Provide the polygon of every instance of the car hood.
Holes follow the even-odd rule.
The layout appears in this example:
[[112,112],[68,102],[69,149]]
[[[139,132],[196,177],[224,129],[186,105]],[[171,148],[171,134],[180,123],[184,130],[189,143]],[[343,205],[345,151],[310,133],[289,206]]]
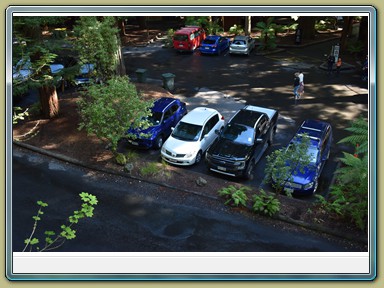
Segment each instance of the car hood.
[[[140,139],[150,139],[155,137],[159,129],[159,126],[152,126],[146,129],[132,129],[132,128],[127,131],[129,133],[131,133],[135,135]],[[148,134],[152,135],[149,137],[145,137],[141,136],[141,137],[139,136],[141,133]]]
[[193,151],[197,152],[200,148],[200,142],[196,141],[185,141],[177,139],[171,136],[169,136],[169,137],[164,144],[163,147],[164,148],[169,151],[178,154],[186,154]]
[[210,147],[209,152],[212,156],[218,156],[227,158],[244,159],[248,157],[251,152],[252,148],[252,146],[236,143],[232,141],[222,138],[220,138]]
[[301,171],[298,169],[295,170],[293,174],[292,172],[293,182],[298,184],[305,185],[315,180],[316,176],[316,170],[314,166],[308,166],[310,167],[306,167]]

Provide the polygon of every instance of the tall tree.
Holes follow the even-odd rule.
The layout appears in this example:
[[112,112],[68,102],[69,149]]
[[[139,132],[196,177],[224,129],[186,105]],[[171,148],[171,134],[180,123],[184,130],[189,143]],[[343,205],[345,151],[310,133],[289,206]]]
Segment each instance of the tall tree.
[[32,87],[38,89],[43,117],[50,118],[56,117],[59,113],[59,103],[56,90],[57,79],[50,69],[50,66],[54,61],[57,55],[53,53],[54,47],[51,43],[43,41],[42,32],[42,27],[59,23],[63,21],[64,17],[36,17],[14,17],[13,25],[14,37],[18,38],[20,43],[25,43],[25,45],[19,45],[15,48],[13,53],[14,63],[21,61],[28,63],[29,74],[21,82],[16,79],[13,83],[13,88],[15,92],[20,91],[25,91]]
[[310,16],[300,16],[298,19],[298,24],[299,22],[298,28],[300,28],[301,29],[302,37],[303,40],[308,39],[314,39],[316,34],[315,25],[316,21],[316,17]]

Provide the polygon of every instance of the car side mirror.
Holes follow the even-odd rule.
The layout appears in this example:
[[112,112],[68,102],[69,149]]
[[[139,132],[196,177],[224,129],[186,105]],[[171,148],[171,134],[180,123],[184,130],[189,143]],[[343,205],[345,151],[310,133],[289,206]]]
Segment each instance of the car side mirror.
[[217,129],[213,132],[215,132],[215,134],[220,135],[221,133],[221,131]]
[[174,131],[175,127],[171,127],[171,131]]

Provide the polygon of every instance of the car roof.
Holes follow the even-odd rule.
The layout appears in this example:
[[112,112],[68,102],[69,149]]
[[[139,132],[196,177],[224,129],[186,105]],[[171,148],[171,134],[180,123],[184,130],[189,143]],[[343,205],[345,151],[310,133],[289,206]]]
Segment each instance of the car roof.
[[263,113],[256,111],[241,109],[230,119],[229,123],[236,122],[234,123],[240,124],[251,127],[253,127],[256,125],[255,124]]
[[169,97],[163,97],[158,99],[154,102],[154,106],[152,107],[152,111],[155,112],[162,112],[170,105],[175,102],[176,102],[176,99]]
[[188,27],[183,27],[176,31],[175,34],[182,34],[189,33],[201,28],[202,27],[196,26],[186,26]]
[[220,113],[216,110],[211,108],[203,107],[198,107],[192,110],[181,119],[182,122],[191,124],[200,125],[204,124],[212,115]]
[[296,135],[300,136],[301,135],[306,134],[311,138],[310,142],[311,146],[315,146],[318,147],[323,140],[324,135],[328,128],[332,128],[330,124],[326,122],[318,120],[306,119],[308,120],[303,121],[296,134]]

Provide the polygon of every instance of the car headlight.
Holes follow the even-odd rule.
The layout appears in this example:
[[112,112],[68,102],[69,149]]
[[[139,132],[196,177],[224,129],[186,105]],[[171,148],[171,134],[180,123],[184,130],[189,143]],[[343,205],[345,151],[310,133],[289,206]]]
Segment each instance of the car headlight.
[[196,153],[196,151],[194,150],[190,152],[189,152],[184,156],[187,158],[189,158],[195,155]]
[[237,161],[233,164],[236,165],[238,170],[244,169],[245,167],[245,161]]
[[304,187],[304,191],[305,190],[312,188],[314,184],[314,182],[311,182],[309,183],[305,185],[304,185],[303,189]]

